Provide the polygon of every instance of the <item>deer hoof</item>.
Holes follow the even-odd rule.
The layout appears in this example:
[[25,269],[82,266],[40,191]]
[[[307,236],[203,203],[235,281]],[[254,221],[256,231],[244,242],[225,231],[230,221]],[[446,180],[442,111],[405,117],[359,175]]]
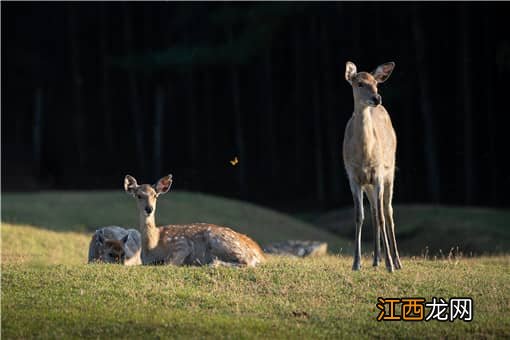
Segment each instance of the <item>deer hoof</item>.
[[402,264],[401,266],[400,258],[399,260],[398,258],[394,260],[395,265],[395,269],[399,270],[402,269]]

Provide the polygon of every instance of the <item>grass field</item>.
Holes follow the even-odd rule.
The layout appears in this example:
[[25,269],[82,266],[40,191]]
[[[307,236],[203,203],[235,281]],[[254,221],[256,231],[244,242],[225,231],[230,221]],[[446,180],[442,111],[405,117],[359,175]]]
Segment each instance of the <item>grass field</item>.
[[[326,241],[334,252],[350,246],[347,241],[328,232],[316,228],[312,225],[278,212],[248,203],[199,193],[181,192],[171,192],[159,198],[156,213],[156,221],[158,225],[198,222],[206,222],[229,226],[240,232],[248,234],[262,244],[300,237],[298,238]],[[137,227],[138,219],[136,204],[132,197],[120,190],[104,192],[58,192],[28,193],[7,193],[2,195],[2,222],[18,225],[31,225],[48,230],[80,232],[92,235],[98,226],[115,225],[127,227]]]
[[[420,255],[427,251],[430,256],[448,253],[451,248],[458,248],[465,254],[474,254],[478,255],[508,253],[510,252],[510,211],[498,209],[416,205],[395,205],[394,210],[397,236],[399,248],[403,254],[412,255]],[[349,240],[353,239],[354,231],[353,207],[349,207],[313,216],[308,216],[308,220],[325,230],[332,232]],[[362,238],[367,244],[368,249],[372,249],[373,230],[371,224],[370,212],[366,207]]]
[[[383,268],[373,269],[369,257],[363,258],[362,272],[351,272],[351,255],[334,255],[313,259],[270,257],[268,263],[256,268],[235,269],[231,268],[150,266],[85,265],[89,236],[95,226],[111,224],[132,225],[136,218],[134,202],[128,197],[109,192],[81,193],[2,194],[2,278],[1,303],[2,338],[184,338],[189,337],[212,338],[453,338],[510,338],[510,255],[486,257],[454,257],[432,260],[421,257],[404,257],[404,270],[389,274]],[[291,238],[333,238],[340,249],[346,241],[316,229],[311,225],[257,206],[210,196],[188,193],[175,193],[166,200],[161,199],[158,206],[159,223],[189,222],[192,217],[241,228],[261,241]],[[448,299],[452,297],[472,297],[474,302],[474,320],[449,322],[377,322],[377,297],[422,297],[429,301],[433,296]]]
[[[33,266],[9,264],[2,267],[2,335],[4,339],[37,337],[46,338],[75,338],[90,337],[113,338],[221,337],[240,338],[357,338],[361,337],[412,338],[423,336],[434,338],[508,338],[510,334],[510,257],[470,259],[449,262],[404,259],[404,271],[392,274],[370,268],[354,273],[350,271],[351,258],[330,256],[323,258],[302,260],[296,259],[272,258],[269,263],[255,269],[150,267],[124,267],[112,265],[61,265]],[[474,320],[470,322],[457,321],[453,322],[376,322],[378,311],[375,303],[378,297],[423,297],[429,301],[431,297],[471,297],[474,301]]]

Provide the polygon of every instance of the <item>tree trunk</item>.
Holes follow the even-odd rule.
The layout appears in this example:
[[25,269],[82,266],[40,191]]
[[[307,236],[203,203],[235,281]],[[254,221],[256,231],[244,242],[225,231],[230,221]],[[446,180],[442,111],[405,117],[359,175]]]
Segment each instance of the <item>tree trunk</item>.
[[38,179],[40,177],[41,169],[41,156],[42,132],[42,115],[43,95],[41,87],[36,89],[34,99],[34,109],[33,134],[33,156],[35,167],[35,173]]
[[[494,72],[483,72],[486,77],[484,86],[487,92],[486,101],[487,117],[488,159],[492,161],[496,159],[496,142],[497,130],[494,105],[495,100],[494,91],[495,91],[493,83],[498,80],[494,78]],[[494,57],[492,54],[493,28],[488,14],[485,14],[484,27],[485,60],[489,69],[494,68]],[[497,166],[489,166],[485,178],[489,177],[488,189],[490,193],[488,198],[490,203],[493,205],[497,204],[498,187],[500,175]]]
[[[361,61],[360,59],[362,55],[362,43],[361,45],[362,37],[362,20],[360,20],[361,16],[361,11],[359,3],[349,6],[348,10],[353,12],[351,16],[350,15],[351,20],[352,34],[351,32],[352,40],[351,38],[352,44],[352,55],[349,57],[352,58],[351,62],[360,63]],[[338,10],[340,16],[342,14],[341,9],[339,5]]]
[[321,51],[321,65],[323,65],[324,69],[322,73],[323,75],[325,91],[324,90],[325,97],[323,101],[324,105],[324,111],[327,119],[326,123],[327,127],[326,129],[328,144],[327,148],[329,156],[329,181],[328,185],[333,200],[338,200],[340,193],[340,178],[343,178],[340,169],[341,146],[339,132],[336,125],[336,119],[337,114],[333,109],[332,91],[333,83],[331,76],[334,69],[331,65],[331,49],[329,48],[330,44],[328,40],[328,36],[326,24],[322,21],[321,25],[320,40],[322,48]]
[[109,33],[107,20],[107,11],[106,7],[103,3],[100,8],[100,23],[101,27],[100,34],[100,41],[102,60],[102,87],[103,117],[103,136],[105,143],[107,153],[112,155],[114,148],[114,137],[113,135],[114,131],[112,127],[112,110],[110,90],[110,75],[107,58],[108,56],[108,39]]
[[[314,66],[315,71],[313,77],[313,127],[315,147],[316,185],[316,198],[321,206],[324,202],[325,197],[324,180],[323,147],[321,131],[321,108],[320,85],[319,80],[320,70],[318,66],[319,64],[318,49],[318,43],[312,43],[315,45]],[[318,38],[318,27],[317,18],[313,17],[311,23],[312,37],[316,42]]]
[[214,136],[214,118],[213,99],[214,95],[213,80],[213,73],[209,70],[205,70],[204,77],[204,110],[206,121],[206,141],[207,139],[206,148],[206,162],[208,165],[212,164],[214,155],[214,147],[215,143]]
[[80,57],[78,42],[79,44],[79,39],[77,29],[77,18],[74,5],[69,5],[68,25],[69,31],[68,29],[71,54],[72,82],[73,114],[73,127],[76,144],[76,150],[78,158],[78,165],[81,166],[85,164],[86,156],[84,133],[86,130],[82,108],[82,95],[83,79],[81,73],[79,55]]
[[473,128],[472,118],[471,87],[471,79],[470,74],[472,73],[470,47],[469,42],[470,38],[469,29],[470,25],[466,6],[459,6],[460,16],[459,30],[461,47],[460,48],[460,91],[459,97],[462,101],[462,120],[464,124],[464,154],[465,188],[465,194],[464,199],[466,204],[472,204],[475,196],[475,165],[473,159],[473,136],[472,132]]
[[[151,79],[151,70],[145,69],[139,74],[138,81],[140,87],[139,90],[140,113],[141,117],[145,116],[141,121],[148,120],[148,115],[143,113],[156,112],[156,109],[151,107],[151,103],[153,103],[154,93],[158,89],[153,86],[153,79]],[[154,42],[155,36],[153,27],[154,18],[152,15],[153,6],[144,6],[140,8],[143,14],[143,28],[138,26],[138,30],[135,29],[134,32],[142,30],[144,35],[143,44],[143,51],[146,55],[150,55],[153,51]],[[154,152],[155,151],[150,149],[144,151],[145,159],[147,162],[155,157],[149,153],[150,151]],[[144,133],[143,138],[145,144],[150,141],[151,131]],[[152,173],[149,169],[147,175]]]
[[154,144],[153,151],[153,178],[159,178],[162,174],[161,163],[162,151],[161,153],[162,139],[162,120],[164,108],[164,95],[163,90],[161,86],[157,86],[155,97],[155,104],[154,102],[155,111],[153,131],[153,140]]
[[269,177],[272,183],[279,175],[279,163],[276,138],[274,123],[275,120],[273,106],[274,103],[273,98],[273,84],[271,50],[269,45],[265,50],[264,58],[265,72],[265,81],[261,83],[265,89],[260,93],[265,95],[265,101],[267,105],[264,111],[266,111],[262,118],[265,121],[260,125],[264,128],[261,129],[262,135],[262,152],[268,156],[269,160]]
[[[131,103],[130,108],[133,124],[133,132],[135,139],[135,161],[141,173],[140,177],[144,178],[146,175],[146,170],[144,146],[143,139],[144,141],[144,129],[141,114],[141,110],[138,86],[135,71],[131,69],[128,72],[128,81]],[[133,54],[133,46],[130,14],[127,4],[123,6],[124,28],[124,41],[126,54],[131,55]]]
[[295,69],[294,80],[294,130],[295,137],[294,148],[294,157],[296,166],[293,167],[294,173],[294,181],[296,186],[299,187],[302,185],[302,170],[304,165],[302,160],[303,154],[303,144],[302,119],[303,110],[302,112],[303,98],[302,92],[303,76],[303,65],[304,67],[303,58],[303,50],[302,37],[299,30],[299,26],[294,27],[294,65]]
[[[415,193],[422,191],[422,183],[418,183],[415,179],[417,169],[416,164],[420,156],[415,152],[416,145],[414,145],[415,135],[415,127],[414,122],[416,119],[413,115],[407,114],[403,114],[401,120],[400,128],[397,132],[397,168],[400,167],[404,170],[395,176],[395,182],[398,181],[399,185],[395,183],[394,188],[395,196],[398,196],[400,201],[409,201],[416,200]],[[410,98],[403,101],[402,110],[405,112],[416,112],[416,104],[412,99],[414,89],[405,88],[402,98]]]
[[434,124],[433,111],[431,107],[429,76],[430,75],[425,58],[425,39],[421,20],[418,7],[414,5],[413,10],[412,28],[416,54],[416,71],[418,76],[420,97],[421,102],[420,109],[424,126],[424,149],[427,179],[427,183],[428,195],[434,203],[440,202],[440,175],[437,158],[434,131]]
[[[245,195],[246,186],[245,177],[246,157],[245,152],[244,137],[242,121],[241,105],[240,88],[239,71],[235,61],[231,61],[231,68],[232,94],[234,113],[235,141],[235,143],[238,155],[237,155],[239,162],[237,166],[239,170],[238,182],[240,195],[242,199]],[[230,27],[229,32],[229,38],[231,47],[233,43],[233,27]]]
[[201,187],[199,182],[200,176],[195,175],[198,165],[198,139],[200,127],[197,123],[197,109],[194,85],[195,85],[194,79],[195,77],[194,66],[190,65],[189,71],[187,75],[188,81],[187,88],[188,110],[187,119],[188,143],[190,158],[190,163],[192,178],[192,188],[195,189]]

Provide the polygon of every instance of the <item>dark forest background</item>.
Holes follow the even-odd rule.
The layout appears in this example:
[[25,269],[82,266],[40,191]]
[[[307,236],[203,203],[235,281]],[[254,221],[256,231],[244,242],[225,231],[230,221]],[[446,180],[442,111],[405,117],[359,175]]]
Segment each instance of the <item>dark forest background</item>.
[[[2,124],[2,190],[79,189],[122,189],[123,176],[129,172],[142,182],[153,182],[166,173],[174,174],[174,189],[199,191],[238,198],[275,206],[326,208],[353,204],[342,162],[341,149],[344,129],[353,109],[352,89],[344,79],[345,61],[352,60],[360,70],[370,71],[383,62],[396,61],[396,68],[390,79],[379,88],[397,133],[398,145],[395,201],[507,207],[509,203],[510,175],[508,168],[508,127],[503,122],[509,113],[510,33],[508,27],[510,3],[269,3],[127,2],[37,3],[1,1],[2,54],[1,96]],[[240,162],[234,166],[229,162],[237,156]]]

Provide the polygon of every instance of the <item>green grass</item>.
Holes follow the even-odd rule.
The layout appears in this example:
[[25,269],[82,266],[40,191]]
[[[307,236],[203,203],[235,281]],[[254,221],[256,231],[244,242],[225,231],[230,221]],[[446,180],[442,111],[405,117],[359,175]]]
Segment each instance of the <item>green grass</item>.
[[88,256],[88,249],[90,240],[90,236],[84,233],[70,232],[58,232],[39,228],[31,226],[17,225],[2,223],[2,264],[28,264],[35,265],[68,264],[73,265],[86,263]]
[[[384,268],[373,269],[370,257],[364,257],[362,272],[351,272],[352,256],[329,256],[313,259],[270,257],[268,263],[256,268],[227,268],[154,266],[124,267],[116,265],[85,265],[90,233],[96,226],[111,224],[132,225],[136,219],[135,204],[127,195],[108,192],[90,193],[55,193],[33,194],[2,194],[2,273],[1,306],[2,338],[279,338],[414,338],[419,337],[442,338],[510,338],[510,256],[448,258],[433,260],[417,257],[403,257],[404,269],[389,275]],[[315,230],[311,225],[261,207],[216,197],[189,193],[175,193],[159,200],[159,224],[207,221],[234,226],[259,240],[334,237],[327,233]],[[377,297],[422,297],[428,300],[433,296],[447,299],[453,297],[472,297],[474,301],[474,320],[470,322],[377,322]],[[338,237],[338,246],[346,242]]]
[[[428,249],[429,255],[446,254],[453,248],[458,247],[465,254],[494,254],[510,252],[510,210],[469,207],[433,206],[421,205],[395,205],[394,210],[397,237],[399,248],[403,254],[420,255]],[[350,240],[354,238],[354,228],[353,208],[350,207],[336,210],[312,218],[308,215],[308,220],[324,229]],[[367,243],[363,246],[368,251],[372,251],[373,230],[371,224],[370,212],[366,208],[362,239]]]
[[[418,336],[465,338],[504,338],[510,336],[510,257],[463,259],[456,261],[435,261],[405,258],[403,271],[391,274],[368,267],[360,272],[350,271],[351,258],[328,256],[322,258],[301,260],[275,257],[262,267],[245,269],[196,267],[124,267],[113,265],[61,265],[33,266],[10,264],[2,267],[2,334],[4,338],[112,338],[222,337],[241,338],[414,338]],[[446,298],[464,296],[474,299],[474,320],[470,322],[377,322],[376,302],[378,297],[423,297],[428,300],[433,296]],[[371,259],[363,259],[367,265]]]

